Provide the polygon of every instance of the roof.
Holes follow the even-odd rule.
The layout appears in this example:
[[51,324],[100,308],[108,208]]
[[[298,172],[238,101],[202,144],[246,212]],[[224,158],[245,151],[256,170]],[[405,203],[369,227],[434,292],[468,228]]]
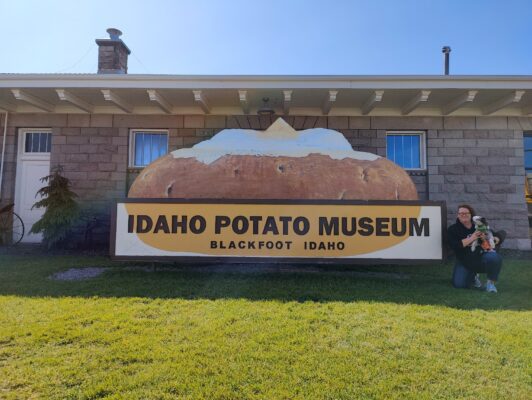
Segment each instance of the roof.
[[532,76],[432,75],[181,75],[106,74],[0,74],[0,108],[14,112],[56,112],[127,113],[150,114],[162,113],[173,114],[254,114],[263,103],[263,98],[268,98],[270,104],[277,112],[292,115],[424,115],[428,116],[447,115],[493,115],[524,116],[532,114]]

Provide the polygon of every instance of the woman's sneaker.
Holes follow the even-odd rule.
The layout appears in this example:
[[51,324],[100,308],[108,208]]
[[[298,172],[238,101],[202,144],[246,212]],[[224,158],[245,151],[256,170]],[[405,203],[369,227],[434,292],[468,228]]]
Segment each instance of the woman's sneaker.
[[497,293],[497,290],[493,281],[489,280],[488,279],[486,286],[486,291],[489,292],[493,293]]
[[476,288],[480,288],[478,289],[482,288],[482,282],[481,282],[479,274],[476,274],[474,278],[474,287]]

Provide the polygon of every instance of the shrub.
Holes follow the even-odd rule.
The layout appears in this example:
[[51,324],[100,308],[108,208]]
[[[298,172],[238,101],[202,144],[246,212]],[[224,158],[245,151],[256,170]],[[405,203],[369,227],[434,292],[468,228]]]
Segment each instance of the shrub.
[[62,175],[63,167],[59,165],[52,168],[51,174],[41,178],[41,182],[48,184],[38,190],[36,196],[39,195],[43,198],[34,204],[32,208],[47,208],[41,219],[34,224],[30,233],[43,233],[43,241],[49,248],[60,245],[62,240],[66,238],[73,226],[79,216],[79,207],[75,200],[77,196],[70,188],[71,185],[70,180]]

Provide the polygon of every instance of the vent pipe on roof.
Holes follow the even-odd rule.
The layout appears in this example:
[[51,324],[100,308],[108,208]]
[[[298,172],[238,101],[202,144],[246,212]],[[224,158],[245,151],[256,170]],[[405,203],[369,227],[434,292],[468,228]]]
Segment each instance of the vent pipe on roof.
[[449,60],[451,49],[449,46],[445,46],[442,48],[442,52],[444,55],[444,73],[445,75],[449,75]]
[[119,30],[115,28],[110,28],[105,31],[109,34],[111,40],[119,40],[119,38],[122,34],[123,33]]

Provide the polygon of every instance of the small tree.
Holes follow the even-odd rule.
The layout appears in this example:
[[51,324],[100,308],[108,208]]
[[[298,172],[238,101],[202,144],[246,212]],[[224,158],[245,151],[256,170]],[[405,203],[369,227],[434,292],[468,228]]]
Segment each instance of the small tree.
[[69,179],[61,175],[63,171],[62,166],[58,165],[52,168],[50,175],[41,178],[41,182],[48,184],[37,191],[36,195],[40,195],[42,198],[34,204],[32,208],[47,208],[41,219],[34,224],[30,233],[38,233],[42,232],[44,242],[48,248],[58,245],[60,241],[67,237],[74,223],[79,216],[79,208],[74,198],[78,196],[70,189],[71,184]]

